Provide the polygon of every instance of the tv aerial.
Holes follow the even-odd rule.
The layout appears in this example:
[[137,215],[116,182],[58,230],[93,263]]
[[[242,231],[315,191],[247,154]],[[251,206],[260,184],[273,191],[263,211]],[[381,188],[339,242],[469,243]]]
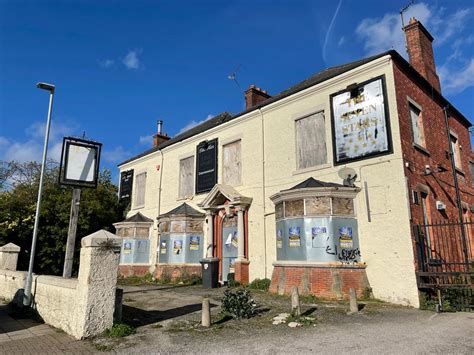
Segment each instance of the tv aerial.
[[239,90],[243,92],[243,91],[241,87],[236,78],[237,73],[241,66],[240,63],[234,70],[233,72],[229,74],[227,78],[232,81],[234,81],[237,86],[239,89]]
[[346,167],[342,168],[338,171],[338,175],[342,180],[343,178],[343,185],[347,187],[355,187],[354,183],[357,177],[357,175],[354,169]]

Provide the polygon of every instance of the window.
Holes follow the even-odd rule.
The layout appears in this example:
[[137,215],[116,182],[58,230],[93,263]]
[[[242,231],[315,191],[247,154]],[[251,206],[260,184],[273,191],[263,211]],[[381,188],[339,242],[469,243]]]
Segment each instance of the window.
[[414,105],[410,103],[409,105],[410,111],[411,122],[413,135],[413,140],[415,144],[419,146],[424,147],[426,146],[425,141],[424,131],[423,124],[422,112],[419,108]]
[[450,136],[452,152],[454,157],[455,167],[460,170],[462,170],[462,165],[460,147],[458,137],[451,133]]
[[327,162],[326,137],[324,114],[322,111],[317,113],[295,121],[296,127],[296,139],[297,161],[297,169],[303,169],[317,166]]
[[184,198],[193,196],[194,186],[194,156],[193,156],[180,160],[180,165],[179,169],[180,173],[179,184],[179,197]]
[[136,208],[143,207],[145,204],[145,199],[146,177],[146,172],[144,172],[137,175],[136,176],[135,190],[134,203],[134,207]]
[[233,142],[223,146],[223,183],[233,186],[240,185],[241,183],[241,140]]
[[474,162],[470,161],[472,162],[469,162],[470,171],[471,175],[471,185],[474,186]]

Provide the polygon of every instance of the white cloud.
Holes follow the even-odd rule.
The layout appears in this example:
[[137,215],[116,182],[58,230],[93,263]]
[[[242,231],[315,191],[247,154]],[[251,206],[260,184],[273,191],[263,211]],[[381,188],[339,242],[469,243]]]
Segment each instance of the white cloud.
[[[443,20],[439,27],[439,31],[437,31],[434,43],[436,45],[440,45],[444,43],[456,34],[461,32],[470,21],[468,21],[472,14],[472,9],[462,9],[457,11]],[[436,25],[435,28],[438,28]]]
[[128,69],[135,70],[139,69],[141,66],[139,56],[142,52],[141,48],[140,50],[135,50],[129,51],[125,57],[123,58],[122,62]]
[[144,136],[140,136],[139,139],[139,144],[149,146],[151,146],[153,142],[153,135],[146,135]]
[[104,149],[102,155],[105,161],[116,164],[126,159],[126,158],[130,157],[131,154],[125,150],[122,146],[116,146],[115,148],[108,150],[110,149]]
[[337,46],[338,44],[338,47],[342,46],[345,42],[345,38],[343,35],[339,40]]
[[115,63],[115,61],[110,59],[105,59],[103,60],[99,60],[99,65],[104,68],[108,68],[112,67]]
[[210,114],[204,119],[199,121],[192,120],[182,128],[177,134],[180,134],[190,129],[207,121],[213,118],[215,116]]
[[[356,30],[357,35],[363,40],[366,53],[370,55],[379,53],[392,48],[396,50],[402,55],[406,55],[404,40],[404,33],[402,29],[401,19],[399,13],[387,13],[381,18],[366,18],[361,21]],[[404,15],[407,23],[409,18],[415,17],[426,26],[432,16],[432,12],[428,6],[424,3],[419,3],[410,7]]]
[[456,94],[461,92],[467,88],[474,86],[474,58],[471,58],[465,66],[458,69],[456,69],[451,66],[446,64],[440,67],[438,71],[442,84],[443,91],[447,94]]
[[[32,161],[40,162],[42,159],[44,140],[45,128],[45,122],[35,122],[25,129],[26,139],[16,141],[6,137],[0,136],[0,160],[9,161],[27,162]],[[62,144],[62,140],[63,136],[71,135],[78,126],[72,121],[67,124],[61,123],[53,120],[50,131],[47,158],[49,160],[59,161],[61,156]]]

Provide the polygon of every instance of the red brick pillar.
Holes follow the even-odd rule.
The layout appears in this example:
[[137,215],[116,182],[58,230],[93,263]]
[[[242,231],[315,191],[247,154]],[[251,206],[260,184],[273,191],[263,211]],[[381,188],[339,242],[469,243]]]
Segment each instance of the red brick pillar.
[[249,264],[250,262],[246,260],[241,260],[243,261],[236,261],[235,264],[235,280],[244,285],[248,284],[249,282]]

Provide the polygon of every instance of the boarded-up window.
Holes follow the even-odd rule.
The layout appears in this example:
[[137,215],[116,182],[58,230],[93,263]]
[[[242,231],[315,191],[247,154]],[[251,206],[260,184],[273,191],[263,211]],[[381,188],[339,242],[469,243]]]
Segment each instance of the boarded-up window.
[[316,166],[327,162],[326,139],[324,112],[320,112],[296,121],[296,138],[297,160],[297,168],[302,169]]
[[285,204],[285,217],[295,217],[304,216],[304,201],[302,200],[295,200],[291,201],[286,201]]
[[135,197],[134,199],[135,207],[143,207],[145,204],[145,199],[146,179],[146,172],[145,172],[137,175],[136,174],[135,193]]
[[423,125],[422,116],[422,111],[418,108],[415,106],[411,104],[409,104],[410,110],[411,122],[413,134],[413,139],[414,143],[420,146],[425,147],[425,141]]
[[332,202],[333,214],[336,215],[354,215],[354,210],[353,199],[349,198],[333,198]]
[[458,138],[452,134],[450,136],[452,150],[454,157],[455,167],[458,169],[462,170],[462,166],[461,155],[460,147]]
[[328,197],[316,197],[314,198],[307,199],[305,200],[306,206],[306,214],[307,216],[318,215],[329,215],[331,212],[330,198]]
[[194,155],[185,159],[180,160],[180,170],[179,193],[179,197],[183,198],[193,196],[194,186]]
[[241,183],[241,140],[233,142],[223,146],[223,183],[233,186],[240,185]]

